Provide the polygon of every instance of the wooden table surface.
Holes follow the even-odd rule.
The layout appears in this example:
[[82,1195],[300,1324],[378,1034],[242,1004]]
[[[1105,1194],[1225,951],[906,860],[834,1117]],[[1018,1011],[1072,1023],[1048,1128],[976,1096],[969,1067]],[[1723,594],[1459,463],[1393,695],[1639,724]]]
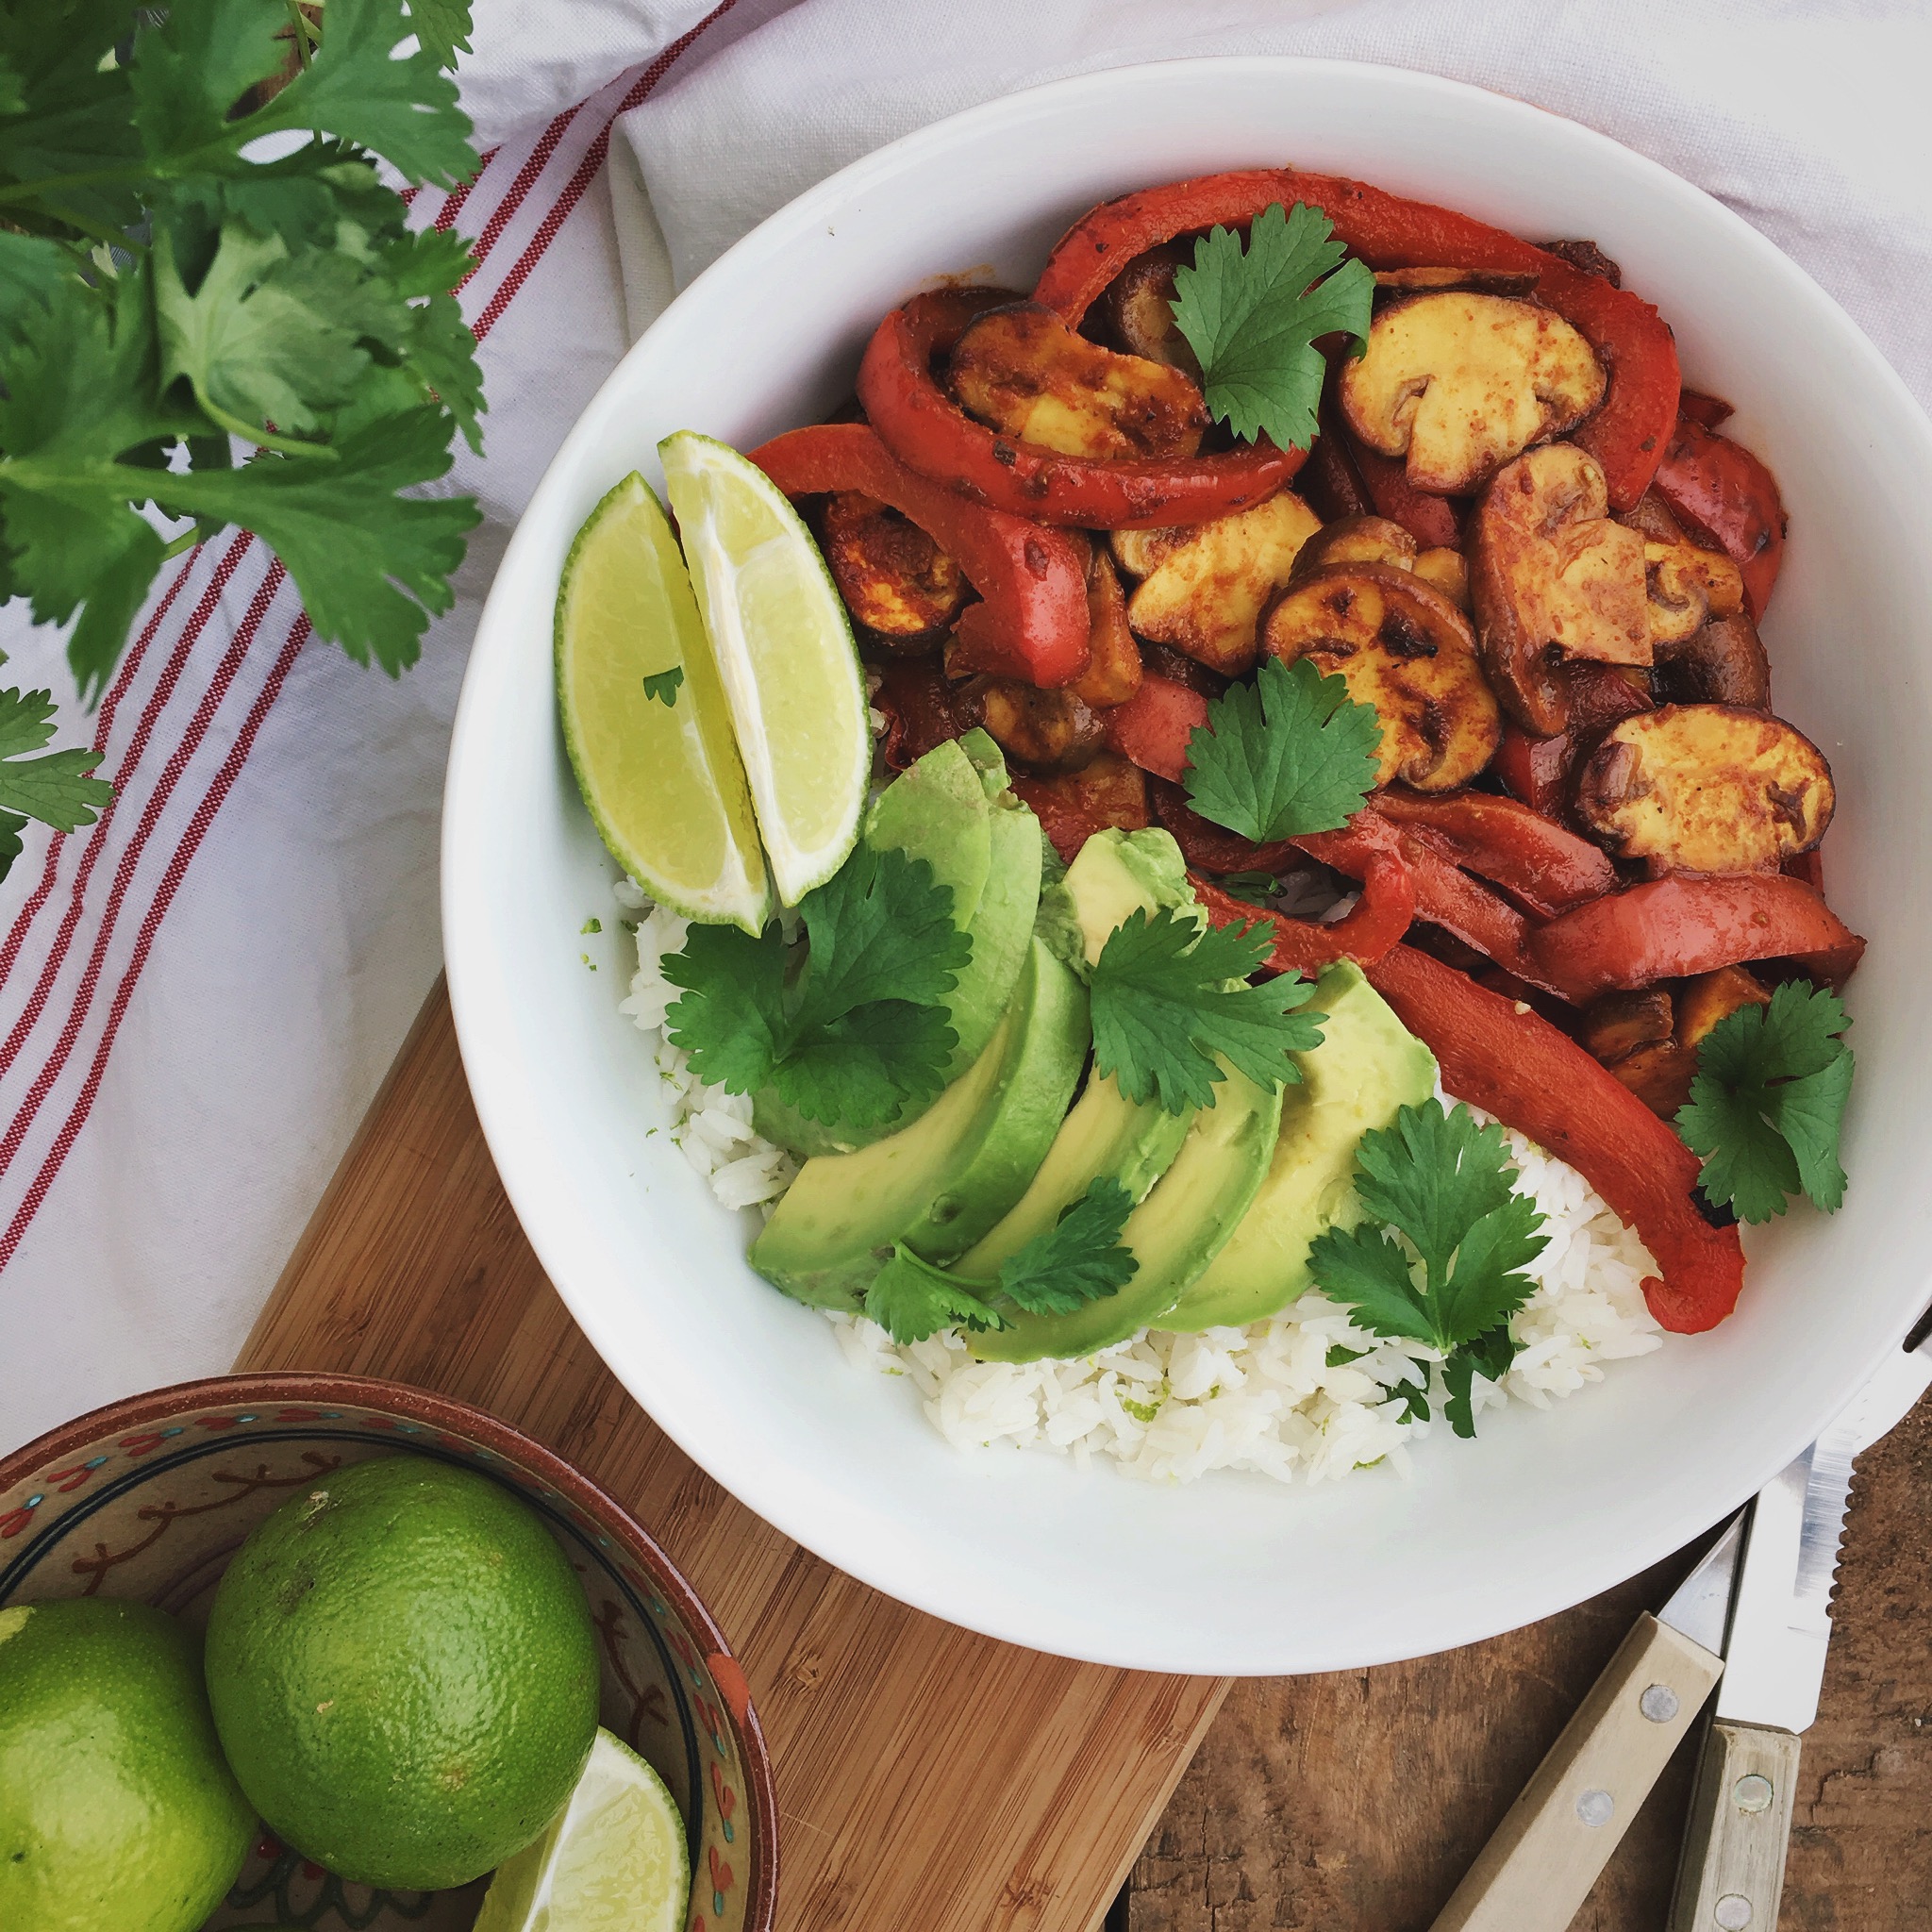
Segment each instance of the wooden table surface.
[[[1423,1932],[1640,1609],[1660,1606],[1694,1551],[1564,1614],[1490,1642],[1407,1664],[1315,1677],[1240,1681],[1157,1677],[1068,1663],[969,1635],[888,1601],[798,1549],[728,1497],[673,1447],[613,1381],[549,1289],[509,1211],[477,1129],[439,989],[272,1297],[238,1367],[330,1367],[394,1376],[475,1401],[551,1444],[628,1504],[698,1585],[745,1665],[775,1759],[782,1833],[779,1926],[799,1932],[1091,1932],[1132,1865],[1132,1891],[1108,1924],[1139,1932]],[[1848,1530],[1834,1647],[1818,1724],[1807,1735],[1781,1932],[1924,1932],[1932,1923],[1932,1411],[1925,1405],[1861,1464]],[[1689,1749],[1674,1763],[1576,1922],[1576,1932],[1661,1932],[1690,1771]]]

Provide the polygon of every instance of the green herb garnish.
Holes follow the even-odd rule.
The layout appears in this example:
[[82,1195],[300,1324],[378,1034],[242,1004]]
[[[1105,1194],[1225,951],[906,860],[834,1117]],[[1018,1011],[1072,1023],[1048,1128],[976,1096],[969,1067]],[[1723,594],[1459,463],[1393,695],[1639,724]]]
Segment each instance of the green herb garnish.
[[667,708],[675,708],[676,694],[684,680],[684,672],[681,665],[675,665],[663,672],[646,676],[641,681],[647,699],[661,702]]
[[789,950],[775,921],[755,939],[734,927],[691,924],[683,951],[663,959],[664,975],[684,993],[666,1013],[667,1037],[690,1053],[693,1072],[733,1092],[753,1093],[770,1084],[784,1102],[810,1120],[865,1127],[886,1122],[905,1105],[938,1093],[957,1037],[941,1003],[971,956],[971,938],[952,924],[953,891],[936,880],[928,861],[859,843],[831,880],[805,895],[798,908],[809,943],[805,968],[788,980]]
[[1053,1228],[1028,1241],[1006,1261],[994,1281],[974,1280],[920,1257],[900,1242],[867,1290],[864,1313],[901,1343],[925,1339],[942,1327],[958,1324],[977,1332],[1012,1325],[999,1306],[1003,1300],[1023,1312],[1041,1314],[1070,1313],[1096,1298],[1112,1295],[1137,1273],[1138,1259],[1118,1239],[1134,1204],[1126,1189],[1110,1176],[1101,1176],[1063,1211]]
[[1785,1211],[1788,1195],[1802,1192],[1824,1211],[1835,1211],[1842,1202],[1847,1178],[1838,1159],[1841,1125],[1854,1069],[1854,1056],[1840,1037],[1850,1022],[1836,995],[1793,980],[1775,988],[1768,1007],[1747,1006],[1728,1014],[1699,1044],[1690,1100],[1674,1117],[1681,1138],[1704,1158],[1699,1186],[1708,1201],[1731,1207],[1745,1223],[1760,1223]]
[[[1480,1126],[1460,1103],[1447,1111],[1434,1099],[1402,1108],[1392,1126],[1365,1133],[1357,1153],[1357,1191],[1367,1215],[1362,1226],[1327,1230],[1311,1244],[1309,1262],[1313,1279],[1331,1298],[1350,1306],[1356,1324],[1382,1338],[1421,1342],[1443,1352],[1447,1398],[1444,1411],[1457,1436],[1473,1436],[1472,1388],[1474,1373],[1498,1380],[1517,1352],[1508,1321],[1536,1290],[1534,1280],[1521,1272],[1547,1246],[1542,1216],[1530,1198],[1514,1191],[1515,1173],[1500,1125]],[[1412,1419],[1425,1419],[1429,1411],[1426,1382],[1397,1385]]]
[[22,693],[21,690],[0,691],[0,880],[4,880],[23,849],[21,835],[28,819],[36,819],[66,833],[92,823],[113,795],[109,784],[87,775],[101,761],[101,754],[90,748],[74,747],[29,758],[54,736],[52,693],[45,690]]
[[1196,242],[1193,265],[1176,271],[1174,318],[1202,367],[1204,394],[1210,413],[1250,442],[1265,432],[1277,446],[1307,448],[1313,439],[1326,366],[1316,339],[1338,332],[1351,338],[1358,354],[1367,338],[1374,283],[1367,265],[1347,256],[1325,215],[1299,202],[1288,212],[1276,202],[1254,218],[1245,253],[1236,232],[1219,225]]

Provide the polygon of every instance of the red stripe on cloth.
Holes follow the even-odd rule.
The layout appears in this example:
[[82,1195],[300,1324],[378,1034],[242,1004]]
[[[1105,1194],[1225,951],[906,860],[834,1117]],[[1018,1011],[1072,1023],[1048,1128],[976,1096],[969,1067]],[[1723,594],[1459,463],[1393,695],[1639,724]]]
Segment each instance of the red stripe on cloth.
[[80,1094],[0,1242],[0,1271],[7,1266],[61,1168],[93,1105],[124,1015],[143,971],[157,933],[205,836],[249,758],[261,724],[279,695],[288,675],[311,631],[307,613],[298,613],[281,652],[250,709],[242,729],[169,864],[160,886],[140,929],[129,966],[120,983]]
[[9,1168],[46,1095],[63,1069],[90,1011],[126,892],[148,841],[190,758],[198,750],[275,595],[287,575],[278,560],[266,572],[180,743],[174,750],[143,808],[134,839],[122,854],[75,999],[51,1054],[0,1142],[0,1175]]
[[[197,545],[171,584],[133,646],[124,657],[117,675],[102,704],[92,744],[93,751],[104,755],[120,703],[159,627],[199,559],[201,546]],[[41,881],[20,910],[0,952],[0,984],[4,984],[15,964],[28,930],[52,891],[67,834],[56,832],[50,840]],[[112,808],[111,802],[99,817],[103,820]]]
[[581,102],[553,119],[520,168],[509,189],[490,217],[473,247],[475,264],[457,288],[458,294],[476,274],[509,221],[513,218],[546,166],[568,128],[586,104]]
[[[104,809],[87,840],[66,909],[26,1008],[0,1048],[0,1075],[11,1067],[43,1011],[84,910],[86,891],[99,859],[109,844],[108,837],[120,798],[118,794]],[[117,775],[122,779],[138,765],[145,752],[158,720],[169,704],[196,642],[218,606],[223,591],[254,539],[246,533],[239,533],[219,563],[213,577],[194,608],[144,708]]]

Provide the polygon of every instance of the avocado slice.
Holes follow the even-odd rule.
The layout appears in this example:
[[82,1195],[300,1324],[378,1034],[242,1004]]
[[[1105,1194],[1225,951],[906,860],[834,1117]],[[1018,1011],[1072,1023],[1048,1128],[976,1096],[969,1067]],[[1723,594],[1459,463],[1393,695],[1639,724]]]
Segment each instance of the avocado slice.
[[1173,1164],[1128,1217],[1121,1236],[1139,1260],[1138,1272],[1114,1295],[1096,1299],[1069,1315],[1012,1315],[1010,1327],[968,1337],[969,1346],[980,1359],[1012,1361],[1085,1356],[1126,1340],[1144,1327],[1157,1324],[1221,1250],[1247,1211],[1268,1170],[1279,1129],[1283,1093],[1260,1087],[1224,1064],[1214,1106],[1195,1112]]
[[[1172,1115],[1153,1100],[1136,1104],[1124,1097],[1111,1077],[1093,1074],[1025,1192],[1012,1209],[958,1262],[958,1270],[968,1277],[991,1278],[1017,1249],[1048,1231],[1098,1176],[1116,1179],[1138,1204],[1173,1163],[1185,1139],[1194,1109]],[[1071,930],[1058,944],[1082,952],[1090,963],[1096,959],[1109,934],[1133,909],[1191,904],[1194,900],[1178,850],[1169,834],[1156,830],[1128,833],[1110,829],[1090,836],[1058,884],[1042,896],[1042,915],[1049,900],[1064,901]]]
[[855,1309],[896,1240],[933,1260],[947,1261],[984,1235],[1022,1195],[1058,1131],[1090,1044],[1087,993],[1078,977],[1041,942],[1031,941],[1011,1003],[978,1060],[915,1122],[860,1150],[809,1158],[750,1250],[752,1266],[787,1292],[812,1305]]
[[1435,1091],[1438,1065],[1426,1046],[1407,1030],[1353,961],[1327,968],[1318,981],[1309,1004],[1325,1015],[1321,1045],[1298,1057],[1303,1081],[1286,1090],[1279,1137],[1265,1181],[1233,1237],[1160,1323],[1167,1330],[1196,1331],[1215,1325],[1242,1325],[1270,1316],[1298,1299],[1309,1286],[1308,1256],[1313,1240],[1330,1226],[1355,1226],[1363,1213],[1353,1185],[1356,1149],[1364,1132],[1390,1126],[1403,1105],[1419,1105]]
[[[958,1041],[943,1072],[949,1085],[977,1062],[1009,1004],[1031,934],[1041,891],[1041,842],[1037,818],[1007,790],[1007,771],[993,740],[979,730],[933,748],[885,789],[871,809],[863,837],[876,849],[894,847],[926,861],[954,894],[953,919],[972,939],[972,953],[944,1003]],[[924,1108],[914,1105],[870,1129],[808,1120],[767,1088],[755,1097],[754,1124],[762,1135],[804,1157],[845,1151],[875,1141],[918,1118]]]

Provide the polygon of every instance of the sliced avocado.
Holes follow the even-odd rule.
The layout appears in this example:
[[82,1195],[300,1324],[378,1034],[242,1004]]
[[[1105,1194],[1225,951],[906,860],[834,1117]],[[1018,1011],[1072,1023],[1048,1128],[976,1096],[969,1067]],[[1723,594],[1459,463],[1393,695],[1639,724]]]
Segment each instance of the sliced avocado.
[[750,1251],[752,1265],[787,1292],[812,1305],[854,1308],[896,1240],[933,1260],[949,1260],[992,1227],[1025,1190],[1059,1128],[1090,1044],[1087,994],[1077,976],[1038,941],[1031,941],[1011,1003],[979,1059],[914,1123],[856,1152],[817,1157],[808,1161]]
[[1298,1299],[1309,1286],[1308,1255],[1313,1239],[1330,1226],[1353,1227],[1363,1214],[1353,1185],[1356,1149],[1364,1132],[1390,1126],[1404,1105],[1419,1105],[1436,1090],[1437,1065],[1428,1049],[1404,1027],[1355,964],[1343,961],[1323,973],[1308,1004],[1325,1015],[1321,1045],[1298,1057],[1303,1081],[1286,1089],[1280,1133],[1266,1179],[1231,1240],[1159,1324],[1165,1329],[1193,1331],[1218,1325],[1242,1325],[1270,1316]]
[[1097,1298],[1070,1315],[1015,1314],[1008,1328],[967,1337],[973,1352],[982,1359],[1010,1361],[1085,1356],[1131,1338],[1141,1328],[1158,1324],[1216,1256],[1246,1213],[1265,1175],[1278,1134],[1282,1103],[1281,1089],[1270,1092],[1224,1065],[1214,1106],[1195,1112],[1174,1163],[1125,1222],[1121,1239],[1137,1256],[1138,1271],[1113,1296]]
[[[1025,1242],[1050,1230],[1066,1208],[1083,1196],[1097,1176],[1116,1179],[1138,1204],[1173,1163],[1185,1139],[1193,1110],[1171,1115],[1153,1100],[1138,1104],[1125,1099],[1111,1077],[1093,1074],[1065,1121],[1027,1191],[1008,1213],[957,1265],[969,1277],[990,1278]],[[1053,908],[1055,931],[1041,937],[1064,959],[1076,953],[1094,960],[1116,924],[1134,909],[1191,903],[1193,896],[1171,837],[1160,831],[1127,834],[1110,829],[1090,837],[1060,881],[1041,895],[1041,925]]]
[[[979,731],[935,747],[892,782],[874,803],[863,836],[876,849],[894,847],[931,863],[937,878],[954,891],[953,919],[972,938],[972,952],[944,1005],[958,1040],[943,1073],[950,1084],[978,1061],[1012,996],[1034,922],[1041,890],[1041,835],[1035,815],[1006,790],[1006,769],[993,741]],[[759,1132],[800,1156],[817,1156],[866,1146],[915,1120],[923,1109],[915,1106],[869,1129],[807,1120],[768,1089],[756,1095],[754,1124]]]

